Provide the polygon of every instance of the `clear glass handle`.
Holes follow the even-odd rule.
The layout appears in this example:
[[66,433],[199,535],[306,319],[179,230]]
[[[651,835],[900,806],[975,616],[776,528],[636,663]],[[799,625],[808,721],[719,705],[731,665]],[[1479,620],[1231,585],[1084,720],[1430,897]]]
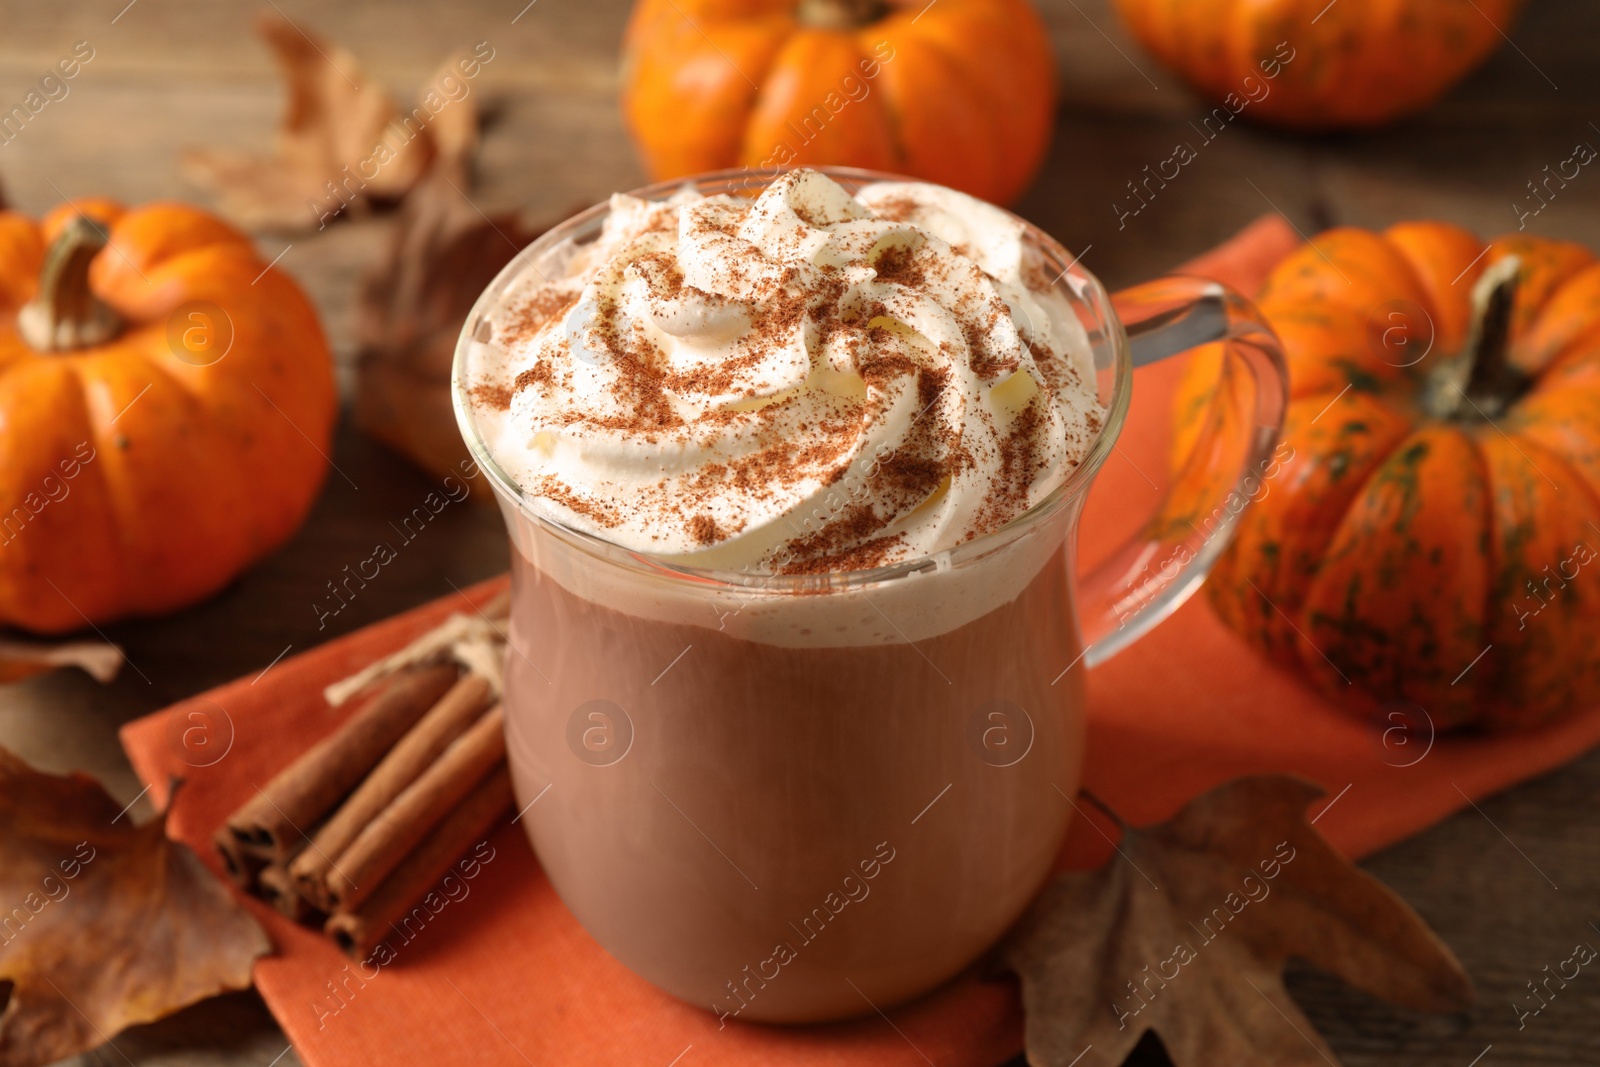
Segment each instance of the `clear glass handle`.
[[1165,499],[1139,533],[1097,565],[1079,583],[1079,610],[1089,667],[1107,660],[1171,614],[1199,587],[1230,540],[1244,505],[1260,492],[1259,484],[1269,473],[1288,398],[1287,377],[1279,341],[1250,302],[1221,283],[1173,275],[1114,294],[1112,302],[1127,333],[1134,366],[1142,366],[1207,344],[1220,343],[1223,355],[1216,391],[1191,449],[1177,469]]

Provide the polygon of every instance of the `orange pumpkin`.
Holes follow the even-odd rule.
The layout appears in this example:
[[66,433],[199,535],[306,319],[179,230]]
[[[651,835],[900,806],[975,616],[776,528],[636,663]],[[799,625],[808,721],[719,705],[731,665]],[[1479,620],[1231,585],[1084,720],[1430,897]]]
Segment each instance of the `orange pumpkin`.
[[1046,30],[1025,0],[755,0],[639,0],[624,40],[623,107],[625,118],[649,170],[658,180],[726,168],[834,164],[908,174],[1002,203],[1015,199],[1036,173],[1047,147],[1053,123],[1055,84],[1053,58]]
[[1523,0],[1117,0],[1117,9],[1132,34],[1159,59],[1207,97],[1255,121],[1300,130],[1371,127],[1427,108],[1500,46]]
[[129,210],[106,200],[64,204],[39,223],[13,212],[0,212],[0,528],[0,623],[57,633],[120,617],[166,612],[202,599],[287,539],[303,520],[323,478],[336,404],[329,350],[311,303],[293,281],[261,260],[247,237],[197,208],[162,203]]
[[[1270,277],[1258,305],[1283,340],[1292,388],[1279,462],[1263,474],[1257,497],[1207,587],[1221,618],[1272,657],[1305,672],[1362,714],[1424,711],[1439,729],[1476,724],[1500,728],[1536,724],[1600,699],[1600,344],[1600,261],[1578,244],[1512,234],[1489,243],[1443,223],[1414,222],[1376,233],[1347,227],[1322,234],[1283,262]],[[1190,366],[1179,396],[1178,455],[1199,431],[1204,400],[1217,384],[1218,360],[1211,352]]]

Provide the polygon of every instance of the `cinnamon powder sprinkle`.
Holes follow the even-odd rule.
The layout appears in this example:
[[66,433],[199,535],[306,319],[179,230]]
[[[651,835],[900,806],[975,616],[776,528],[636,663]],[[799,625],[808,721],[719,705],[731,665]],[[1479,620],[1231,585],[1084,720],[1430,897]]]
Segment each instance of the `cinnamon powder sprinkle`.
[[505,342],[510,343],[532,339],[548,325],[563,316],[578,299],[581,293],[575,289],[559,289],[551,287],[541,287],[529,300],[517,307],[505,324]]
[[[553,367],[548,361],[540,360],[532,367],[519,373],[513,381],[513,390],[517,392],[534,385],[542,385],[549,384],[553,377]],[[506,405],[509,407],[509,397]]]
[[921,206],[917,201],[907,196],[898,196],[877,202],[873,209],[876,216],[886,221],[905,222],[919,213]]
[[499,411],[509,411],[515,390],[497,382],[482,382],[471,387],[471,396],[477,404]]
[[874,569],[886,565],[904,544],[903,535],[896,534],[888,536],[875,538],[852,548],[829,555],[790,563],[781,566],[779,572],[790,575],[812,575]]
[[620,524],[622,518],[608,508],[579,496],[554,477],[545,476],[533,487],[536,494],[557,502],[575,513],[582,515],[603,526],[612,527]]
[[887,249],[878,256],[875,266],[879,278],[912,288],[920,288],[927,284],[927,276],[925,268],[918,263],[914,249],[900,246]]
[[688,523],[689,533],[699,545],[713,545],[724,538],[722,532],[713,518],[706,514],[696,514]]

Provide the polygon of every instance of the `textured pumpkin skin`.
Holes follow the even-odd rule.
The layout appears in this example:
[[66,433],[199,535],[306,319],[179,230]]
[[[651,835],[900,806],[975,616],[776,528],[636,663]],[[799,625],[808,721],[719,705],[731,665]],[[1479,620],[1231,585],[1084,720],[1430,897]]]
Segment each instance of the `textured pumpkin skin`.
[[[1350,228],[1328,231],[1284,261],[1271,276],[1257,304],[1283,340],[1292,391],[1282,441],[1292,451],[1249,510],[1207,586],[1211,601],[1228,625],[1280,663],[1302,672],[1359,715],[1422,709],[1440,730],[1477,723],[1492,728],[1527,727],[1600,700],[1600,357],[1600,261],[1578,244],[1511,235],[1485,244],[1463,230],[1437,223],[1403,223],[1379,234]],[[1423,383],[1467,346],[1473,286],[1487,268],[1514,253],[1522,262],[1508,360],[1531,379],[1528,389],[1491,423],[1466,407],[1465,418],[1439,418],[1424,408]],[[1177,397],[1177,457],[1200,430],[1193,413],[1217,384],[1216,355],[1204,352],[1189,368]],[[1384,343],[1396,300],[1412,301],[1413,347]],[[1419,356],[1431,319],[1433,346]]]
[[[159,203],[127,211],[110,201],[85,200],[60,207],[39,223],[11,211],[0,214],[0,623],[54,634],[125,616],[160,614],[199,601],[286,540],[302,522],[323,479],[337,403],[329,350],[312,306],[293,280],[262,262],[247,237],[197,208]],[[108,228],[111,241],[90,264],[89,286],[125,323],[117,337],[99,346],[47,353],[34,350],[18,333],[17,310],[34,296],[46,247],[63,225],[80,211]],[[168,344],[168,319],[182,304],[199,300],[224,308],[233,328],[232,347],[208,367],[183,361]]]
[[909,174],[1003,204],[1014,199],[1035,175],[1052,131],[1056,87],[1053,57],[1046,31],[1027,0],[941,0],[936,4],[890,0],[885,17],[855,29],[822,29],[800,21],[801,0],[639,0],[625,36],[622,104],[625,118],[648,169],[657,180],[728,168],[833,164]]
[[1428,107],[1499,47],[1523,0],[1340,0],[1330,5],[1327,0],[1117,0],[1117,10],[1132,34],[1161,61],[1211,100],[1259,95],[1263,60],[1272,60],[1281,41],[1295,53],[1270,83],[1270,92],[1242,111],[1251,120],[1302,131],[1375,126]]

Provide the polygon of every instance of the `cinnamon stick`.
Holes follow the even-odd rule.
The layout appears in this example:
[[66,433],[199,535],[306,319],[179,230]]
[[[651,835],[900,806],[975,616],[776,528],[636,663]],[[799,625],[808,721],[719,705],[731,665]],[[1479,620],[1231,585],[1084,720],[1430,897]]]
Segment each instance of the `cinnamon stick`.
[[503,622],[509,620],[510,608],[510,588],[503,590],[487,601],[478,609],[483,616],[494,622]]
[[337,858],[400,793],[420,777],[448,746],[470,726],[491,700],[489,681],[478,674],[464,675],[401,739],[351,794],[313,838],[313,847],[306,848],[290,864],[287,872],[302,895],[329,911],[326,880]]
[[274,863],[260,869],[257,881],[260,893],[279,913],[298,923],[307,922],[319,913],[312,903],[298,892],[287,871],[282,865]]
[[227,827],[243,850],[281,864],[286,861],[303,836],[302,828],[309,828],[330,811],[453,683],[458,672],[454,664],[404,671],[340,727],[260,789],[227,820]]
[[222,860],[229,879],[241,888],[250,891],[256,886],[259,873],[267,862],[264,858],[243,849],[240,842],[225,825],[213,835],[213,842]]
[[[509,594],[493,598],[486,606],[501,615],[482,613],[477,608],[470,614],[454,613],[438,626],[426,632],[402,648],[369,664],[358,672],[324,688],[324,696],[331,706],[340,706],[347,699],[366,689],[374,680],[389,676],[398,670],[453,658],[460,661],[462,652],[473,644],[487,639],[486,630],[503,640],[502,624],[509,618]],[[492,669],[487,672],[491,679],[499,679],[500,670]]]
[[350,910],[360,905],[428,834],[482,781],[505,756],[502,709],[498,704],[458,737],[426,771],[407,787],[363,829],[347,849],[336,858],[325,882],[331,910]]
[[331,914],[323,929],[350,957],[360,960],[392,931],[392,925],[421,901],[466,850],[485,838],[513,802],[508,768],[502,765],[478,786],[425,837],[421,843],[365,901],[350,910]]

